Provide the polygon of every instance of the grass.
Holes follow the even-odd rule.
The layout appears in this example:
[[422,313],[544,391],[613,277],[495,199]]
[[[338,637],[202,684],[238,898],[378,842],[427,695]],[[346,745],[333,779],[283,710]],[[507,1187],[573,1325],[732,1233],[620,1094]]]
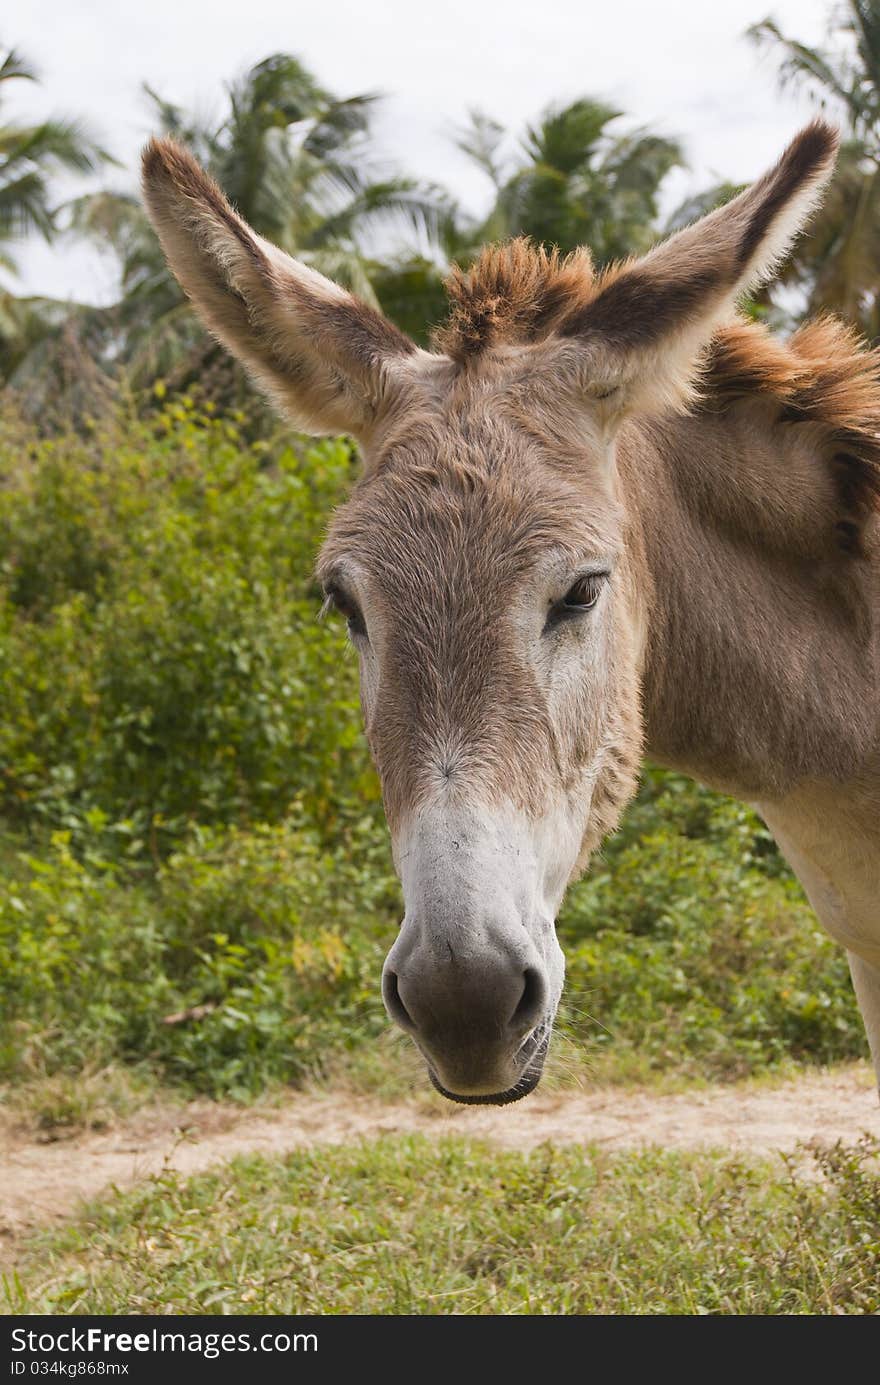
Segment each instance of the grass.
[[160,1102],[168,1106],[177,1104],[181,1099],[179,1093],[158,1087],[150,1070],[110,1065],[104,1068],[86,1069],[74,1075],[62,1072],[0,1087],[0,1117],[7,1116],[11,1125],[39,1142],[49,1143],[72,1138],[88,1132],[100,1132],[113,1128],[147,1107]]
[[875,1140],[815,1153],[808,1160],[741,1161],[722,1154],[646,1152],[612,1157],[596,1149],[542,1147],[530,1155],[504,1153],[464,1140],[387,1137],[374,1143],[298,1152],[281,1159],[250,1157],[188,1180],[168,1171],[138,1189],[91,1205],[71,1225],[32,1238],[4,1278],[7,1312],[90,1314],[328,1314],[735,1314],[874,1313],[880,1310],[880,1145]]

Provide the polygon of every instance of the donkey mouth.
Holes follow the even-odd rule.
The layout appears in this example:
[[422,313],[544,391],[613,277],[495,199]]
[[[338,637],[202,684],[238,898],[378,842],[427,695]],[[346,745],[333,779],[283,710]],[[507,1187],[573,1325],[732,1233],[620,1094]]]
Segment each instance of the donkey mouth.
[[540,1026],[529,1035],[516,1055],[517,1062],[522,1063],[522,1072],[517,1082],[505,1091],[487,1094],[461,1094],[452,1091],[443,1086],[433,1068],[428,1064],[429,1077],[436,1090],[447,1099],[460,1104],[502,1106],[518,1101],[532,1092],[540,1081],[549,1046],[551,1030],[549,1023]]

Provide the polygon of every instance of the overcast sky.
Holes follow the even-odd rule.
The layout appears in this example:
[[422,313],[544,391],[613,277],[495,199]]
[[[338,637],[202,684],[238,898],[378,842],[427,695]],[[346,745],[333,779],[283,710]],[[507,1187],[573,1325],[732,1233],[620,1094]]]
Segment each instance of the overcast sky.
[[[470,106],[477,106],[516,130],[548,104],[586,95],[603,98],[654,130],[683,139],[691,166],[687,174],[674,174],[666,193],[667,207],[721,177],[745,182],[768,165],[811,110],[804,97],[778,93],[774,63],[742,37],[748,25],[772,13],[784,31],[812,44],[823,39],[830,0],[582,0],[448,0],[431,8],[411,0],[309,0],[50,0],[21,0],[4,17],[0,40],[21,50],[41,70],[41,88],[15,83],[7,110],[30,119],[51,112],[81,114],[125,167],[104,177],[110,186],[131,186],[137,153],[150,129],[141,88],[144,79],[175,102],[209,112],[222,110],[223,83],[249,65],[275,51],[293,52],[337,95],[379,90],[388,96],[375,125],[380,149],[411,174],[444,183],[476,211],[484,207],[488,189],[448,138]],[[15,290],[107,302],[113,291],[111,265],[80,248],[30,242],[17,253],[22,273]]]

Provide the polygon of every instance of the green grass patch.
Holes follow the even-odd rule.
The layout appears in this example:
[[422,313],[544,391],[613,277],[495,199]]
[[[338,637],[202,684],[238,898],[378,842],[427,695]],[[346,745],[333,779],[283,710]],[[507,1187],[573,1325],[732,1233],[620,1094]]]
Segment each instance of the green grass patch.
[[465,1141],[387,1138],[375,1143],[295,1153],[279,1161],[254,1156],[190,1180],[164,1173],[136,1191],[94,1204],[71,1225],[32,1239],[5,1280],[8,1311],[36,1313],[224,1313],[693,1314],[872,1313],[880,1310],[880,1179],[877,1141],[815,1154],[809,1171],[781,1161],[744,1162],[719,1155],[656,1152],[609,1157],[595,1150],[544,1146],[530,1155],[502,1153]]

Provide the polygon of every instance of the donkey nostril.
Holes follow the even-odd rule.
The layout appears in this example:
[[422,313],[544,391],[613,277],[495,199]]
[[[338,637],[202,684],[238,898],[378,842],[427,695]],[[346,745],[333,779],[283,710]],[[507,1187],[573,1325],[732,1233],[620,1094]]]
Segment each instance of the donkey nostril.
[[527,967],[524,972],[524,982],[522,994],[509,1023],[512,1028],[522,1031],[532,1028],[545,1014],[547,1002],[547,985],[542,973],[537,968]]
[[408,1012],[400,995],[397,974],[392,971],[386,969],[382,979],[382,987],[384,1003],[391,1019],[407,1032],[414,1033],[417,1027]]

